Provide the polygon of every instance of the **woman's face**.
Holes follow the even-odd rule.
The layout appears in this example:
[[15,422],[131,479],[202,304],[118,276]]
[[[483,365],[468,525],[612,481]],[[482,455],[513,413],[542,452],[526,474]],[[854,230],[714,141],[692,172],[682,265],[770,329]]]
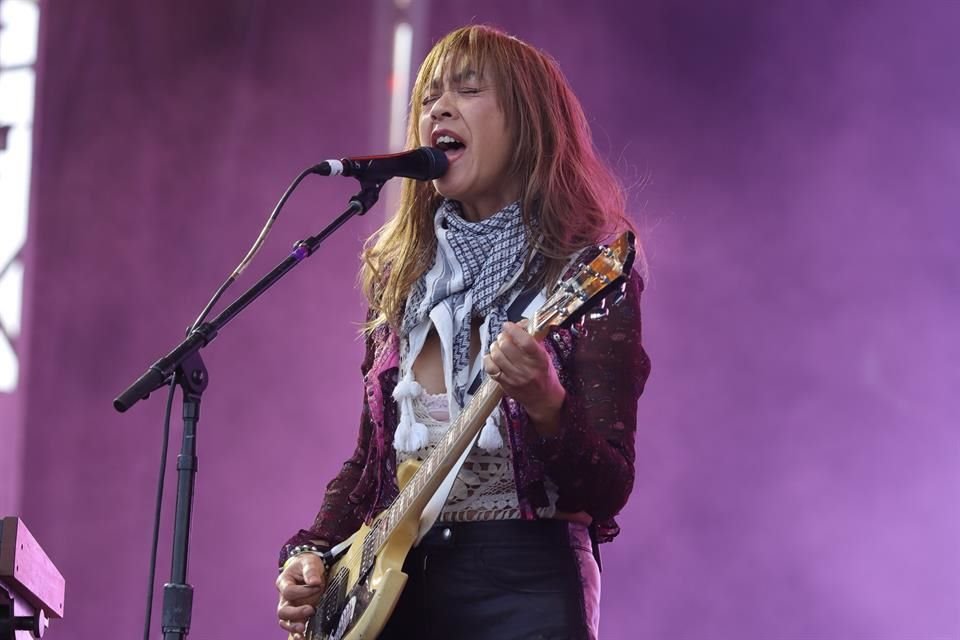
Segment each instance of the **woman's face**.
[[511,139],[510,130],[498,101],[492,75],[488,69],[481,78],[475,71],[467,70],[460,74],[449,74],[443,78],[437,78],[424,94],[419,126],[420,138],[423,144],[443,149],[450,163],[449,169],[443,177],[433,182],[440,195],[461,202],[464,217],[471,220],[479,220],[490,216],[519,197],[519,180],[508,171],[514,143]]

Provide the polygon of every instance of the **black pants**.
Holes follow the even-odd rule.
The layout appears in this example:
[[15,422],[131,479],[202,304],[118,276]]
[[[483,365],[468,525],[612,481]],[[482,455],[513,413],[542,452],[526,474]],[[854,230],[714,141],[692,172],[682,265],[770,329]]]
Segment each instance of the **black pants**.
[[582,540],[570,534],[570,523],[547,519],[532,521],[517,520],[448,524],[439,522],[408,556],[404,566],[408,581],[393,616],[380,636],[380,640],[442,639],[471,640],[505,640],[518,639],[582,640],[590,637],[578,554],[590,554]]

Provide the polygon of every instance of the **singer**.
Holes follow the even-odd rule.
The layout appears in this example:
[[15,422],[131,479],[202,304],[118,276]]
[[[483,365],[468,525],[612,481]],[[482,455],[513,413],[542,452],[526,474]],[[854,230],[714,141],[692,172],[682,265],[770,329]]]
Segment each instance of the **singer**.
[[450,164],[444,176],[430,182],[404,180],[399,210],[367,243],[360,277],[370,307],[365,328],[366,356],[361,368],[365,388],[356,450],[328,486],[313,525],[293,536],[281,551],[278,618],[283,629],[300,638],[328,580],[320,552],[343,540],[390,505],[398,493],[397,466],[405,460],[425,458],[472,395],[475,378],[490,376],[506,395],[469,454],[433,528],[406,557],[407,584],[381,638],[507,639],[512,638],[597,638],[600,588],[597,546],[619,534],[615,518],[632,491],[637,403],[651,367],[641,342],[640,297],[644,282],[634,272],[621,303],[582,334],[555,328],[541,344],[524,330],[521,318],[580,260],[594,256],[597,244],[630,225],[620,184],[596,154],[582,107],[553,59],[528,44],[488,26],[468,26],[448,34],[435,45],[421,66],[411,97],[408,147],[432,146],[445,152]]

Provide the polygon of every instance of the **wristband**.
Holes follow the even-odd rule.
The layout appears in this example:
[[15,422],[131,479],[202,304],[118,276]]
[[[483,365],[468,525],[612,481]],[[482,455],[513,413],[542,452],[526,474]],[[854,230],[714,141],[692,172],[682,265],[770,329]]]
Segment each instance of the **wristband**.
[[290,560],[296,556],[306,553],[313,554],[320,558],[323,563],[325,572],[330,569],[331,563],[329,553],[316,545],[310,544],[302,544],[295,546],[286,545],[281,553],[280,571],[282,572]]

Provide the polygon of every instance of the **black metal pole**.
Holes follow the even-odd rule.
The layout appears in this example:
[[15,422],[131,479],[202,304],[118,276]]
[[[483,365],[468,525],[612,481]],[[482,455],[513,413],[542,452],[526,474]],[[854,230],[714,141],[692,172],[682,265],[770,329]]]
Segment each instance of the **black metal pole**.
[[189,631],[192,615],[193,590],[186,580],[189,539],[197,464],[196,445],[196,434],[202,394],[208,383],[207,372],[199,353],[195,352],[184,361],[175,374],[175,384],[181,387],[183,395],[183,428],[181,450],[177,460],[178,475],[170,581],[164,585],[162,616],[161,621],[164,640],[177,640],[185,637]]

